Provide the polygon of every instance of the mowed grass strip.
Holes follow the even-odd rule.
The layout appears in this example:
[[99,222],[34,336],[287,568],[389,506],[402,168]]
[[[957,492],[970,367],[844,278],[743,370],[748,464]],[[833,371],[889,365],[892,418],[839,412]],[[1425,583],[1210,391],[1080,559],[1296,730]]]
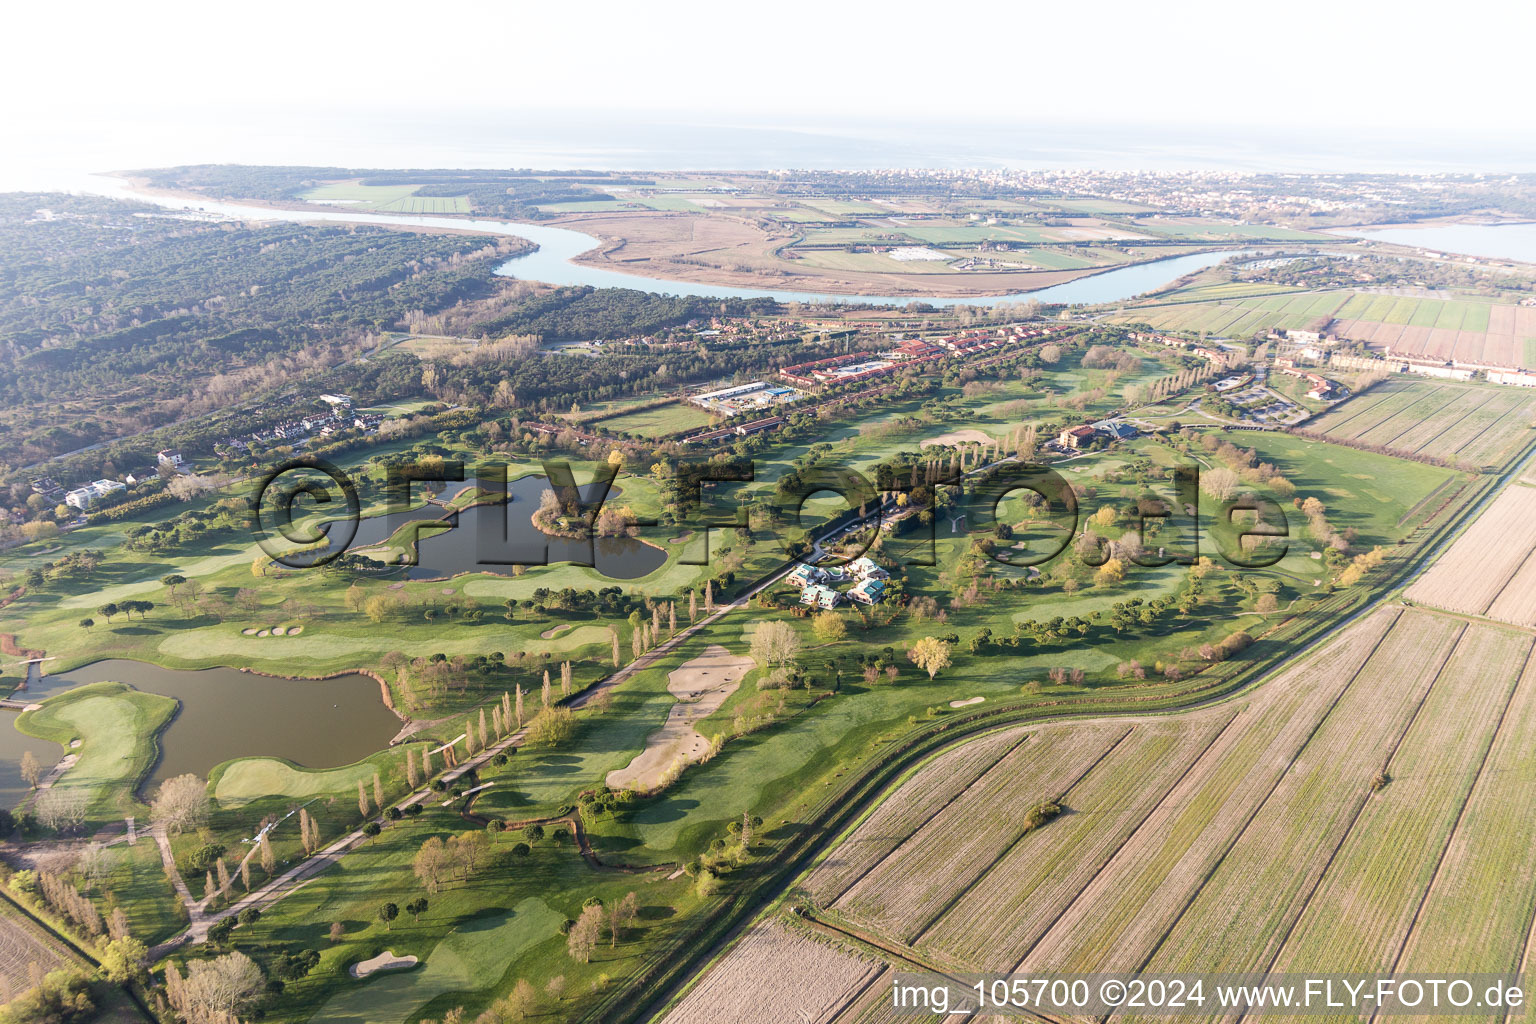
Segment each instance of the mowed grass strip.
[[1450,834],[1477,777],[1531,647],[1531,638],[1486,626],[1473,626],[1388,766],[1393,782],[1370,798],[1355,827],[1339,851],[1273,967],[1274,971],[1389,972],[1440,863]]
[[[228,764],[218,776],[214,796],[224,808],[239,807],[262,797],[277,796],[300,799],[327,794],[348,794],[361,780],[370,790],[375,775],[384,776],[379,767],[371,759],[329,770],[308,770],[282,759],[264,757],[242,758]],[[403,757],[397,748],[394,755]]]
[[1023,819],[1030,808],[1043,801],[1057,799],[1131,730],[1128,725],[1111,721],[1041,729],[1006,757],[850,889],[836,904],[837,909],[908,942],[955,896],[962,891],[1024,832]]
[[926,954],[941,954],[978,970],[1008,971],[1050,922],[1080,891],[1239,713],[1230,708],[1136,725],[1132,735],[1070,792],[1061,817],[1047,827],[1026,835],[922,936],[916,946]]
[[1363,666],[1375,655],[1399,613],[1384,609],[1353,626],[1317,655],[1266,684],[1250,705],[1243,728],[1225,733],[1128,841],[1028,951],[1014,970],[1051,971],[1135,970],[1209,874]]

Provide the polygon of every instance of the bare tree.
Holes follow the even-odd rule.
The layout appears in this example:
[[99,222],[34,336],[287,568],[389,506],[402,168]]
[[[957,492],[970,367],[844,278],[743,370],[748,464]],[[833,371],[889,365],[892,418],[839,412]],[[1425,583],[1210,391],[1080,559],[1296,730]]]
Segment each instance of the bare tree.
[[46,827],[64,833],[74,833],[84,824],[89,798],[87,790],[75,787],[53,787],[38,794],[34,801],[34,808],[38,821]]
[[206,783],[195,775],[189,773],[174,777],[162,783],[151,805],[151,821],[172,833],[180,833],[200,826],[208,820],[211,810]]
[[98,842],[92,842],[81,851],[77,866],[86,884],[87,892],[103,883],[115,867],[117,858],[115,851]]
[[573,958],[585,963],[590,962],[591,954],[601,936],[605,915],[601,905],[595,903],[584,908],[579,918],[568,935],[568,952]]
[[42,766],[32,751],[28,750],[23,752],[20,761],[20,772],[23,779],[32,789],[36,789],[42,775]]
[[784,621],[760,622],[754,633],[750,648],[751,656],[764,668],[789,664],[798,657],[802,644],[800,636],[793,626]]
[[226,1024],[251,1007],[265,994],[265,982],[260,968],[243,953],[233,952],[220,957],[208,960],[194,960],[188,964],[186,976],[176,985],[172,995],[172,1005],[188,1024]]

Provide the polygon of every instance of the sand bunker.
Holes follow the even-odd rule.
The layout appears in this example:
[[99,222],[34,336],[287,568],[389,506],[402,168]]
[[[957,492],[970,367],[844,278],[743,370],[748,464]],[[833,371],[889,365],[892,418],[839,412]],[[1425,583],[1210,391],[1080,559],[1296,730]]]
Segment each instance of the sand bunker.
[[242,630],[242,634],[248,636],[252,636],[257,633],[257,629],[254,627],[248,627]]
[[655,787],[671,765],[680,757],[692,762],[708,750],[709,742],[694,728],[694,723],[717,710],[738,687],[741,679],[756,665],[750,657],[733,655],[723,646],[712,645],[668,675],[668,690],[679,702],[671,709],[663,727],[648,737],[645,750],[625,767],[609,772],[606,781],[609,788],[620,789],[632,785],[643,792]]
[[255,636],[262,637],[267,637],[271,634],[269,630],[264,629],[257,632]]
[[969,444],[969,443],[992,444],[994,440],[991,436],[977,429],[966,429],[947,433],[923,440],[921,446]]
[[539,634],[542,639],[551,639],[574,628],[573,624],[563,624],[543,631]]
[[413,955],[398,957],[389,949],[375,956],[352,965],[348,970],[352,977],[360,979],[380,971],[397,970],[408,968],[418,963],[418,958]]
[[271,631],[271,636],[285,636],[287,632],[286,627],[280,626],[278,627],[273,627]]
[[296,625],[298,626],[289,627],[288,632],[288,636],[295,636],[301,633],[305,627],[301,625]]
[[981,703],[986,699],[984,697],[978,696],[972,698],[961,700],[955,700],[948,703],[951,708],[961,708]]

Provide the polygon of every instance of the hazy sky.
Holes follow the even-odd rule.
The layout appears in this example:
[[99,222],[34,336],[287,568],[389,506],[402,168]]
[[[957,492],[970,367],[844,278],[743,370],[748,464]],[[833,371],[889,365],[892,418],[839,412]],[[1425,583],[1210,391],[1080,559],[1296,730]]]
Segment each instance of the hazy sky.
[[[1484,0],[1431,5],[1305,0],[1283,4],[1197,3],[1167,4],[1105,0],[1095,4],[782,2],[749,5],[689,0],[656,3],[272,2],[254,6],[151,2],[138,4],[26,4],[7,13],[8,53],[0,69],[10,130],[33,150],[110,139],[115,146],[160,144],[167,153],[195,152],[200,140],[184,131],[188,114],[223,113],[228,119],[306,108],[282,143],[325,148],[324,115],[335,114],[330,134],[346,134],[351,116],[364,120],[462,118],[480,112],[504,118],[562,111],[808,128],[836,124],[843,131],[879,124],[1167,125],[1348,139],[1365,132],[1409,138],[1531,141],[1529,60],[1536,4]],[[213,130],[206,141],[212,160],[244,152]],[[161,127],[113,127],[124,116]]]

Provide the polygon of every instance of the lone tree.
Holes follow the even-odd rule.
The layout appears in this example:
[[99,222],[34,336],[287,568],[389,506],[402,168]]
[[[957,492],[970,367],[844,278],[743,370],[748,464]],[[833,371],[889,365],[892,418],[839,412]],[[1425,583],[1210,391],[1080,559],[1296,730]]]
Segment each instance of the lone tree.
[[392,922],[399,916],[399,908],[394,902],[386,902],[379,908],[378,915],[379,919],[386,924],[386,930],[392,930]]
[[916,665],[928,673],[931,681],[939,671],[951,665],[951,644],[934,637],[928,636],[918,640],[909,651],[909,659]]
[[847,627],[842,617],[832,611],[826,611],[819,614],[814,618],[812,627],[816,637],[825,643],[833,643],[841,640],[847,635]]
[[88,631],[95,625],[94,619],[88,617],[83,619],[79,623],[80,627]]
[[426,911],[429,905],[428,901],[425,897],[421,897],[407,904],[405,908],[406,912],[411,914],[414,921],[419,921],[420,915]]
[[198,827],[206,822],[210,814],[210,803],[205,782],[195,775],[188,773],[169,779],[161,785],[151,805],[151,821],[171,833],[180,833]]
[[23,779],[32,789],[36,789],[41,778],[42,770],[40,763],[31,750],[23,751],[20,761],[20,772]]
[[782,666],[794,661],[801,651],[802,641],[797,631],[789,623],[778,621],[759,623],[753,637],[750,649],[751,656],[763,667]]

